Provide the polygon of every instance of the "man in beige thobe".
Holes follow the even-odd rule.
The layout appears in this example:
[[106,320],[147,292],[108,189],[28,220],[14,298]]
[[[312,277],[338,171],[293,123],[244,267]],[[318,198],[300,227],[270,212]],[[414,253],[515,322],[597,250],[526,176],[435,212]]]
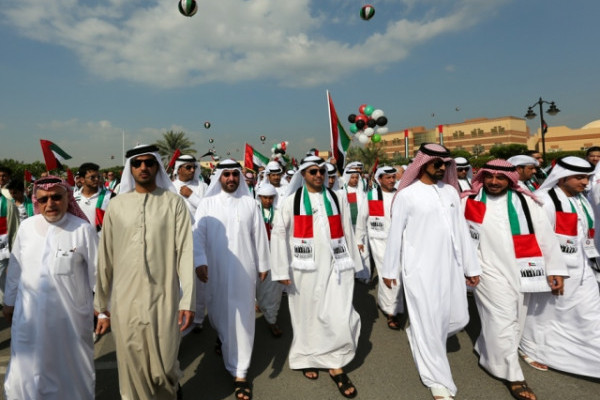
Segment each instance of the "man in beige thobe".
[[177,195],[160,161],[156,146],[140,145],[128,152],[119,195],[112,200],[105,214],[99,252],[95,307],[100,316],[96,334],[103,334],[111,325],[116,347],[121,399],[170,399],[181,398],[178,381],[182,375],[177,360],[180,332],[189,327],[194,318],[195,298],[192,233],[190,215],[184,200]]

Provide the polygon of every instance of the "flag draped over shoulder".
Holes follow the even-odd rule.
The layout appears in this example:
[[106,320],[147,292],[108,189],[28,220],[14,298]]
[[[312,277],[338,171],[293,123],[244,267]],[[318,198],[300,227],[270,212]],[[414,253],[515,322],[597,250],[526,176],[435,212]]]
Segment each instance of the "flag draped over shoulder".
[[345,165],[346,153],[351,141],[350,136],[345,131],[339,119],[333,104],[329,91],[327,91],[328,105],[330,123],[331,145],[332,154],[336,161],[336,165],[339,171],[343,171]]
[[46,140],[40,139],[41,146],[47,169],[49,171],[57,169],[63,169],[62,165],[60,161],[64,161],[73,158],[57,145],[50,141]]
[[178,157],[181,155],[181,151],[178,149],[176,149],[167,167],[167,169],[171,169],[174,167]]
[[265,166],[269,163],[269,158],[263,155],[257,151],[253,149],[253,147],[246,143],[245,151],[244,164],[245,168],[249,169],[256,172],[259,166],[267,167]]

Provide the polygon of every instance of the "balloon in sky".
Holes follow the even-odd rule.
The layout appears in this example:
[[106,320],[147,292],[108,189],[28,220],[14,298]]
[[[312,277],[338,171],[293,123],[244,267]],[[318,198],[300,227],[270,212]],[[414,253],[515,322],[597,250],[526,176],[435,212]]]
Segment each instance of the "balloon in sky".
[[214,139],[212,138],[210,138],[209,141],[209,143],[212,143],[210,144],[214,143]]
[[360,15],[361,19],[365,20],[369,20],[373,17],[375,13],[375,8],[371,5],[367,4],[362,7],[360,11]]
[[263,145],[266,139],[266,136],[262,135],[260,137],[261,143],[262,141]]
[[180,0],[178,4],[179,10],[181,14],[188,17],[192,17],[196,13],[198,9],[197,2],[194,0]]
[[208,129],[211,127],[211,123],[209,121],[205,121],[207,122],[204,122],[204,126],[207,130]]

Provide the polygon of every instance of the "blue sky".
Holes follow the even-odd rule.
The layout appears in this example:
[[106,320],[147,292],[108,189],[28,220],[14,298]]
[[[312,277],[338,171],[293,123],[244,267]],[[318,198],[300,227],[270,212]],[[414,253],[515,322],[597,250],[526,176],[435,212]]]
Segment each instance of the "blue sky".
[[[156,141],[167,130],[184,130],[203,154],[210,146],[211,137],[220,156],[240,156],[246,141],[268,155],[273,142],[290,141],[289,152],[298,157],[311,147],[328,148],[328,121],[325,91],[329,89],[342,121],[363,102],[384,110],[391,132],[418,125],[432,128],[436,125],[480,117],[523,116],[527,108],[540,97],[555,101],[562,112],[546,119],[548,124],[578,128],[600,117],[599,57],[598,50],[600,3],[595,1],[568,2],[555,0],[372,0],[377,14],[368,23],[357,16],[364,0],[239,0],[199,1],[199,12],[189,19],[179,14],[176,0],[21,0],[3,3],[0,12],[0,135],[0,157],[28,161],[42,160],[39,138],[52,140],[73,156],[72,166],[90,160],[104,167],[120,164],[122,154],[122,132],[125,132],[125,147]],[[533,131],[539,126],[538,118],[529,123]],[[259,135],[267,136],[267,144],[260,144]],[[202,126],[206,120],[213,125],[208,131]]]

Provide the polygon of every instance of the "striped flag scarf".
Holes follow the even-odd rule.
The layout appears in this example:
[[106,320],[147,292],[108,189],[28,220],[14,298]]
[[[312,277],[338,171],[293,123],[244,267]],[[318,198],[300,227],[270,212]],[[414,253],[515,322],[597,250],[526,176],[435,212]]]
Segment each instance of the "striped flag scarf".
[[0,195],[0,260],[3,260],[9,258],[10,254],[8,239],[7,214],[8,204],[8,200],[4,196]]

